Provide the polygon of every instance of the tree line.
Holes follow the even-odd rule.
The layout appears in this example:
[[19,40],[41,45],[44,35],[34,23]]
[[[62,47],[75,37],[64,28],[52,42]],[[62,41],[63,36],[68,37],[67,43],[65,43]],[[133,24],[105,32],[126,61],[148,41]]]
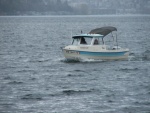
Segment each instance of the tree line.
[[23,14],[29,12],[40,12],[38,13],[47,12],[58,12],[62,11],[67,12],[73,12],[73,11],[72,7],[69,6],[67,1],[62,2],[61,0],[0,0],[0,14],[3,15],[3,14],[7,15],[11,15],[11,14],[13,15],[18,13],[19,14]]

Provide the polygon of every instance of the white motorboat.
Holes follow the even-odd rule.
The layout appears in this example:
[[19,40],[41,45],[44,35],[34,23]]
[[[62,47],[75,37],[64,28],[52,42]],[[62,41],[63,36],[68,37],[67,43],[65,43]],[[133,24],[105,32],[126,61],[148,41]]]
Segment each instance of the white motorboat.
[[[113,27],[109,26],[111,27],[106,27],[98,28],[91,30],[88,34],[84,34],[76,35],[72,36],[73,42],[72,40],[72,44],[67,46],[62,49],[64,55],[67,60],[82,60],[86,59],[103,60],[120,60],[127,59],[129,55],[129,49],[127,48],[121,48],[119,45],[118,47],[117,37],[117,33],[115,37],[114,37],[112,33],[113,31],[117,31],[118,30],[114,27]],[[107,45],[105,43],[104,39],[106,35],[110,34],[111,32],[114,41],[113,42],[113,46]]]

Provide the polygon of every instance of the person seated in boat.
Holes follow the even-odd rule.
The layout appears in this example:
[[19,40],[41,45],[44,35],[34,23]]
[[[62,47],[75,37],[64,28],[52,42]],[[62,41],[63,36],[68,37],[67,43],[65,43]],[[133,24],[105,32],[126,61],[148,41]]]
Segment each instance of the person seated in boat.
[[87,44],[84,37],[81,37],[80,45],[81,44]]
[[94,45],[98,45],[99,43],[97,39],[94,40]]

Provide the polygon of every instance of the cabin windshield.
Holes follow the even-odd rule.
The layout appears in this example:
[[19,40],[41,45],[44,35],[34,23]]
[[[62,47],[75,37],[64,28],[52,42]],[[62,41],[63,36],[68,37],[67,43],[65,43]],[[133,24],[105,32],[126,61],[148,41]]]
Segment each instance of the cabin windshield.
[[93,38],[89,38],[81,37],[82,38],[73,39],[72,44],[73,45],[81,45],[79,44],[84,45],[91,45],[92,39]]
[[78,45],[80,41],[80,39],[73,39],[72,44],[73,45]]
[[87,38],[81,37],[80,40],[80,44],[92,45],[91,44],[92,38]]

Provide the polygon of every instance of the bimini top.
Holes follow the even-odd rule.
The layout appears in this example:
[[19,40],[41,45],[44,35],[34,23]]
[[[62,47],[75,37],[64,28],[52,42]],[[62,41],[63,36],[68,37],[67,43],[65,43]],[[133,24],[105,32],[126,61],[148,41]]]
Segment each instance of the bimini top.
[[94,29],[89,32],[89,34],[100,34],[104,36],[108,35],[109,33],[113,31],[117,31],[117,28],[110,26],[106,26],[108,27],[103,27]]
[[99,34],[81,34],[79,35],[73,35],[75,36],[71,37],[75,39],[83,37],[86,38],[93,38],[94,37],[99,38],[103,38],[103,35]]

